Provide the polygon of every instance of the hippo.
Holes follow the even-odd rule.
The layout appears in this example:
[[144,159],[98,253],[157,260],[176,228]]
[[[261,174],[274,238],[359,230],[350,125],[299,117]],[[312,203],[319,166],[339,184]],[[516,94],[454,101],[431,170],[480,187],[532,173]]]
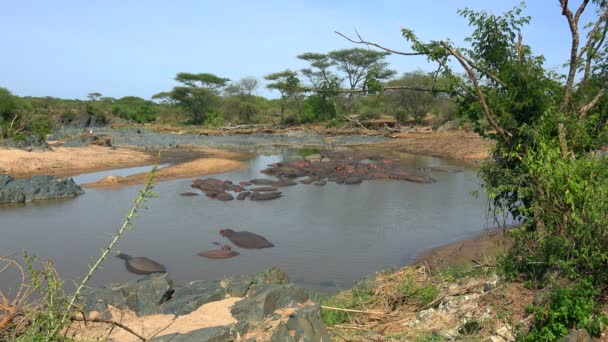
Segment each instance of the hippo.
[[258,201],[275,199],[281,197],[281,192],[275,191],[271,191],[269,192],[252,192],[250,196],[250,200]]
[[164,273],[166,273],[166,268],[162,265],[157,262],[152,260],[145,257],[132,257],[126,254],[120,253],[115,256],[123,260],[125,260],[125,264],[128,271],[132,273],[139,274]]
[[239,247],[246,249],[257,249],[273,247],[275,246],[265,238],[261,236],[251,232],[245,231],[235,231],[231,229],[224,228],[220,230],[220,235],[227,238],[234,244]]
[[198,193],[190,192],[184,192],[179,194],[181,195],[179,196],[196,196],[200,195]]
[[236,199],[239,200],[243,200],[251,194],[251,192],[249,191],[243,191],[245,192],[241,192],[237,195]]
[[224,192],[218,194],[213,198],[223,201],[229,201],[234,199],[234,196],[228,193]]
[[262,192],[276,191],[279,190],[275,187],[271,186],[263,186],[261,187],[252,188],[249,190],[253,191]]
[[266,185],[273,186],[276,181],[269,179],[253,179],[248,182],[255,185]]
[[204,257],[211,259],[224,259],[233,257],[239,255],[239,253],[235,251],[232,251],[232,247],[229,245],[223,245],[220,249],[204,251],[203,252],[199,252],[198,255]]

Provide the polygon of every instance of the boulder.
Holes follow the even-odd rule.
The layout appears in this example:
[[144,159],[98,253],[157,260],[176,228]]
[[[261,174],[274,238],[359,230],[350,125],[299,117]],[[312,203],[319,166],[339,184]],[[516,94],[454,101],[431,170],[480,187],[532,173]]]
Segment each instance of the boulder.
[[286,325],[289,330],[295,331],[295,341],[330,341],[330,336],[322,320],[320,306],[316,305],[310,305],[297,310],[288,320]]
[[234,305],[231,310],[232,315],[239,320],[258,322],[262,321],[268,316],[272,314],[275,310],[288,307],[297,308],[298,304],[306,302],[309,298],[308,293],[301,289],[297,288],[292,284],[283,285],[273,284],[252,287],[248,296]]
[[14,180],[10,175],[0,175],[0,203],[19,203],[28,202],[36,200],[43,200],[73,197],[83,194],[84,192],[71,178],[67,179],[62,179],[49,176],[37,176],[27,179]]
[[593,340],[587,330],[583,329],[578,329],[580,330],[573,330],[568,333],[564,338],[563,336],[562,342],[592,342]]
[[91,311],[96,311],[102,314],[102,318],[110,319],[107,309],[108,305],[121,309],[128,309],[135,312],[139,316],[144,315],[162,313],[161,304],[170,299],[174,291],[172,285],[172,281],[167,278],[167,274],[152,274],[134,281],[130,281],[122,284],[115,284],[100,288],[89,288],[84,290],[82,295],[85,314],[89,315]]
[[191,313],[203,305],[210,302],[222,300],[225,296],[225,290],[221,288],[219,282],[215,281],[194,281],[182,286],[176,287],[171,299],[165,302],[162,306],[162,312],[178,315],[183,315]]

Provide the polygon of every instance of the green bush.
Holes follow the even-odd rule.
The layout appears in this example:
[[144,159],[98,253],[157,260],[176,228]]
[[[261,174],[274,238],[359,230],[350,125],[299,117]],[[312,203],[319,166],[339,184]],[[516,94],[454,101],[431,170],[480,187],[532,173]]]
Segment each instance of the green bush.
[[128,96],[130,97],[124,97],[116,101],[112,106],[111,113],[124,119],[138,123],[143,123],[154,122],[158,114],[158,105],[152,102],[136,97]]
[[567,334],[570,329],[575,328],[579,329],[584,328],[593,336],[599,336],[602,327],[606,325],[606,317],[598,313],[599,309],[598,299],[599,291],[594,285],[590,278],[585,278],[574,283],[567,287],[560,287],[553,291],[547,303],[535,309],[534,313],[536,321],[535,325],[529,333],[521,338],[523,341],[552,341],[560,339]]

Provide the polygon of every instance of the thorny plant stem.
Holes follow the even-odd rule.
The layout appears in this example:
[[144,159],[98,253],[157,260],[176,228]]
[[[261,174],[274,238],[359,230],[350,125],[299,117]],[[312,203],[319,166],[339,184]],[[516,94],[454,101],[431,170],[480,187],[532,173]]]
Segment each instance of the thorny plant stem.
[[66,323],[72,315],[71,312],[79,295],[87,283],[92,277],[102,263],[126,230],[131,226],[131,222],[139,209],[142,208],[143,203],[152,195],[151,191],[156,173],[159,163],[160,153],[159,153],[156,164],[148,174],[148,177],[143,189],[141,190],[139,195],[134,202],[133,206],[127,215],[122,225],[116,234],[107,246],[106,246],[101,255],[90,269],[89,271],[77,288],[64,312],[59,324],[52,333],[51,336],[55,336],[58,332]]

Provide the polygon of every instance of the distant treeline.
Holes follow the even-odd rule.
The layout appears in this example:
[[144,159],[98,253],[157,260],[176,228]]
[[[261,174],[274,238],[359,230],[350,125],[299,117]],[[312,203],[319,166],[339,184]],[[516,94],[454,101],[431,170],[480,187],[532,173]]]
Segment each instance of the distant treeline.
[[412,121],[422,123],[428,114],[434,114],[434,125],[441,124],[452,117],[456,108],[455,100],[442,90],[443,80],[435,75],[419,71],[407,72],[396,78],[397,71],[389,69],[385,52],[354,48],[326,53],[304,53],[297,57],[310,63],[310,67],[295,71],[289,69],[264,76],[266,88],[276,91],[281,95],[276,99],[269,99],[256,95],[261,85],[260,80],[254,77],[247,77],[234,81],[209,73],[178,73],[174,79],[181,84],[168,91],[159,93],[148,99],[132,96],[115,99],[97,92],[89,93],[86,100],[71,100],[48,97],[16,97],[8,90],[0,87],[0,136],[7,137],[30,131],[40,134],[47,134],[53,127],[75,123],[87,125],[79,121],[93,120],[95,124],[104,124],[108,122],[186,124],[220,126],[225,124],[254,123],[292,124],[318,122],[337,124],[354,117],[361,121],[390,115],[401,122]]

